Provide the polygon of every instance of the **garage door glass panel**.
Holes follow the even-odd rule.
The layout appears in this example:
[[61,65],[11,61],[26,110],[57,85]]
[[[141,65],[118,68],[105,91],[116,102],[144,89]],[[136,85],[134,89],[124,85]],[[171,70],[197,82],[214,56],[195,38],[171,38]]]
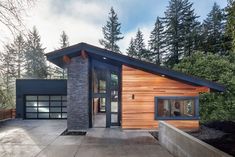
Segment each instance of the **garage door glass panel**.
[[61,118],[61,113],[50,113],[50,118]]
[[38,102],[38,106],[49,106],[49,102],[48,101],[46,102]]
[[51,100],[50,106],[61,106],[61,102],[52,102]]
[[30,107],[26,109],[26,112],[37,112],[37,107]]
[[38,112],[49,112],[49,107],[39,107],[38,110]]
[[26,100],[31,100],[29,101],[37,100],[37,96],[26,96]]
[[26,118],[37,118],[37,113],[27,113],[26,116]]
[[26,102],[26,106],[33,106],[37,107],[37,102]]
[[61,100],[61,96],[52,96],[51,95],[50,100]]
[[50,110],[50,112],[61,112],[61,107],[51,107]]
[[49,96],[38,96],[38,100],[50,101],[49,100]]
[[67,118],[67,113],[62,113],[62,118]]
[[49,113],[39,113],[38,116],[38,118],[49,118]]

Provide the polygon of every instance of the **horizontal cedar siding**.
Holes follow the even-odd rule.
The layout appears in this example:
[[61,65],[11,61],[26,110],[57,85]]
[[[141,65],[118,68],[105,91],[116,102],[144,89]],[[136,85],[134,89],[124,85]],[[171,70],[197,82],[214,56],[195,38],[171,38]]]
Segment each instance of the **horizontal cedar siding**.
[[[126,66],[123,65],[122,68],[122,128],[150,129],[158,128],[158,121],[154,120],[154,97],[157,96],[198,96],[198,92],[207,92],[210,90],[206,87],[195,86],[187,84],[158,75],[156,75]],[[179,128],[186,129],[194,129],[198,128],[199,124],[197,120],[171,120],[168,122]],[[132,94],[134,94],[134,99],[132,99]]]

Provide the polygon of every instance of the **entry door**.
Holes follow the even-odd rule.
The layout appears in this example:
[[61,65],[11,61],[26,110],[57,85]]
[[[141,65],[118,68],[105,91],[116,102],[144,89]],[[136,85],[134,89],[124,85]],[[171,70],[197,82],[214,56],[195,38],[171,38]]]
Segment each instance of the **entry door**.
[[[93,103],[95,99],[98,100],[106,100],[102,102],[104,103],[98,103],[98,107],[99,111],[104,111],[103,113],[107,114],[106,115],[106,127],[117,126],[121,125],[120,124],[120,77],[120,73],[119,68],[107,64],[101,63],[103,64],[94,62],[92,70],[93,70],[92,78],[93,86]],[[94,106],[91,107],[94,109]],[[94,116],[94,115],[95,114],[91,115]]]

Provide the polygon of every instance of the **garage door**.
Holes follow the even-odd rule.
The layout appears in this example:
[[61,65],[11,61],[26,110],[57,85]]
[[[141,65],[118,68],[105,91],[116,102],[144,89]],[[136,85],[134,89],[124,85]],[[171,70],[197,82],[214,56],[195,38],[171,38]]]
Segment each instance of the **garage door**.
[[67,118],[67,96],[63,95],[26,95],[25,98],[25,118],[28,119],[63,119]]

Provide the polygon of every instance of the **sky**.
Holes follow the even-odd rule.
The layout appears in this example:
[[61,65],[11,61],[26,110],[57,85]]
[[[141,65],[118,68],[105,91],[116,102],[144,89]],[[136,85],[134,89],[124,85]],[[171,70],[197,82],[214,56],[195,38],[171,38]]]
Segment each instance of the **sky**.
[[[59,47],[59,38],[62,31],[64,30],[69,37],[70,46],[71,45],[81,42],[86,42],[101,47],[98,41],[103,37],[102,28],[105,24],[111,7],[112,6],[118,15],[119,21],[121,24],[121,31],[124,39],[118,42],[119,45],[122,52],[125,52],[129,44],[131,37],[135,37],[136,32],[139,28],[143,32],[146,45],[147,45],[149,35],[154,25],[157,16],[163,17],[169,0],[42,0],[38,0],[32,8],[28,10],[27,15],[24,19],[25,26],[30,29],[34,26],[38,29],[43,45],[46,48],[45,53],[49,52]],[[197,15],[201,17],[199,19],[200,21],[204,20],[215,2],[223,8],[227,5],[227,0],[189,0],[194,3],[193,7]]]

